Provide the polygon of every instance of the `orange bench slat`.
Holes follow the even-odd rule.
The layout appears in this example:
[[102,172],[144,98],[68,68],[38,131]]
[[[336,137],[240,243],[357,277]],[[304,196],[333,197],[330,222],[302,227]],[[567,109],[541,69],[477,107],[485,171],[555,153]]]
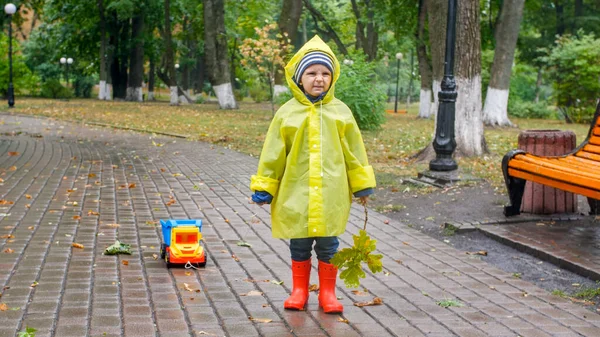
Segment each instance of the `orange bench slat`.
[[521,171],[517,169],[509,168],[508,171],[509,176],[515,177],[535,182],[563,190],[569,192],[586,196],[595,199],[600,199],[600,191],[577,185],[574,185],[567,182],[567,183],[542,176],[533,173]]
[[[535,172],[544,169],[550,169],[549,173],[553,177],[559,177],[560,174],[571,175],[574,177],[586,178],[597,181],[598,188],[600,185],[600,171],[593,170],[592,172],[583,171],[572,166],[562,165],[558,161],[543,157],[539,157],[528,154],[518,154],[509,163],[509,167],[514,167],[523,169],[530,172]],[[577,179],[572,181],[576,183]]]

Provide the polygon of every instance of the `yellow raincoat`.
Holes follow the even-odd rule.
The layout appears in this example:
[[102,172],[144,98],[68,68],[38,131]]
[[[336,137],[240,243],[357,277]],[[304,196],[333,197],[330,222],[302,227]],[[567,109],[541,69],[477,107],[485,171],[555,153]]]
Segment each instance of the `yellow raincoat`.
[[[373,169],[369,165],[361,134],[351,111],[343,102],[334,97],[335,84],[340,75],[340,65],[332,50],[316,35],[298,51],[285,68],[286,79],[294,97],[282,106],[275,115],[267,133],[260,158],[257,174],[252,176],[250,188],[254,191],[266,191],[274,197],[271,206],[273,238],[297,238],[338,236],[345,231],[351,203],[352,193],[376,186]],[[313,104],[305,95],[292,78],[298,64],[307,52],[318,50],[328,54],[334,62],[333,78],[329,90],[322,100]]]

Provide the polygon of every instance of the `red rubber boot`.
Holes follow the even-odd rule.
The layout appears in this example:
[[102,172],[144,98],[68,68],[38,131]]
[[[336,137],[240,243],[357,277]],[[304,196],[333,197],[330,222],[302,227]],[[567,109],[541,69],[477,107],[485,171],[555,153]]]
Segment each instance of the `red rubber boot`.
[[343,305],[338,301],[335,293],[337,274],[337,269],[334,265],[320,261],[318,266],[320,287],[319,296],[319,306],[323,308],[325,313],[343,313]]
[[309,294],[308,290],[311,270],[311,259],[309,258],[308,260],[299,262],[292,260],[292,265],[293,287],[291,295],[284,303],[284,308],[287,309],[303,310],[307,302]]

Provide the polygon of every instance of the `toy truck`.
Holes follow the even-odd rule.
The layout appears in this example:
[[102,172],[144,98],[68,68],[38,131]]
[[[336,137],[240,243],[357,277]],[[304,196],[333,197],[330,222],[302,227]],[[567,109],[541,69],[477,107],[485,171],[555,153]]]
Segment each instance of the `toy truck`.
[[202,221],[198,219],[196,220],[160,220],[164,242],[161,245],[161,258],[165,260],[167,267],[175,265],[180,265],[205,266],[206,262],[206,255],[204,250],[200,243],[202,236],[201,231],[202,225]]

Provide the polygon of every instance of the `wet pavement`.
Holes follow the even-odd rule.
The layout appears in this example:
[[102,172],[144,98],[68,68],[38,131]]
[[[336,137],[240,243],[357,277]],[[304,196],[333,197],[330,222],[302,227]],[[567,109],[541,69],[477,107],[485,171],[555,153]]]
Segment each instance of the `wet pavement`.
[[[318,308],[317,293],[311,293],[306,311],[283,311],[283,302],[292,289],[288,241],[271,238],[269,208],[249,204],[249,176],[255,172],[258,159],[209,144],[27,117],[0,115],[0,288],[0,336],[12,336],[30,326],[38,330],[38,336],[445,336],[600,336],[600,316],[459,251],[400,222],[373,211],[369,212],[368,233],[377,241],[378,253],[383,254],[384,273],[368,274],[360,291],[354,292],[338,282],[338,295],[346,308],[342,315],[326,315]],[[162,236],[158,219],[201,219],[208,264],[201,269],[167,268],[158,255]],[[358,204],[353,206],[347,233],[340,237],[342,247],[352,245],[351,234],[363,227],[364,213]],[[117,239],[132,246],[133,255],[106,256],[101,253]],[[352,304],[371,300],[380,296],[383,305],[358,307]],[[508,232],[539,242],[518,227]],[[566,236],[557,231],[553,241],[560,245]],[[485,226],[501,232],[512,225]],[[311,283],[317,283],[317,273],[314,262]],[[574,231],[574,236],[585,237],[590,233]],[[239,246],[240,240],[249,243],[251,247]]]

